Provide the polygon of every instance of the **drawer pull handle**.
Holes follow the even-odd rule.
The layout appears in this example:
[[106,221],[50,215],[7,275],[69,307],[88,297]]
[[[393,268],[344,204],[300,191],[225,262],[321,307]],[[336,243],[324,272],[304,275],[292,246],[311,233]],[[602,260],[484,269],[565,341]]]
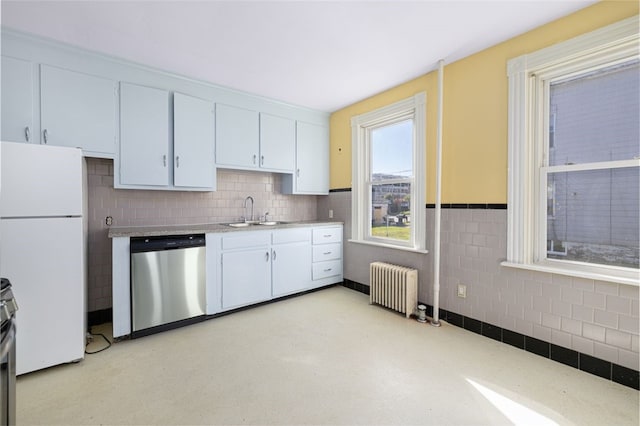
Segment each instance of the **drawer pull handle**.
[[333,269],[331,268],[327,268],[329,269],[324,269],[324,272],[329,272]]
[[328,255],[332,254],[332,252],[324,252],[323,255]]
[[331,235],[329,234],[325,234],[324,237],[327,238],[331,237]]

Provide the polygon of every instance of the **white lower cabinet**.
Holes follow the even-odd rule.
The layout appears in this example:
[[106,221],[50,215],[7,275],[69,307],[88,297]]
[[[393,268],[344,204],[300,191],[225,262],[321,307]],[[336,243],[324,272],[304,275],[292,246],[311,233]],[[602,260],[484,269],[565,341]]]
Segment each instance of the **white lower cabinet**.
[[220,253],[219,257],[220,267],[219,281],[221,288],[221,310],[227,310],[271,299],[271,265],[270,232],[259,231],[235,232],[222,234],[219,240]]
[[245,249],[238,251],[222,253],[222,306],[225,310],[263,301],[271,298],[271,281],[270,277],[271,267],[269,249],[258,248],[254,249]]
[[[206,270],[215,277],[207,277],[207,314],[214,314],[297,293],[342,281],[342,225],[316,228],[312,226],[266,230],[254,230],[207,234],[207,258],[210,263]],[[321,238],[316,245],[313,238],[320,229],[319,238],[329,234],[331,242],[325,243]]]
[[311,270],[310,268],[312,256],[311,247],[311,230],[308,228],[295,228],[293,229],[284,229],[273,232],[272,259],[272,296],[277,297],[302,291],[309,289],[311,285]]
[[343,277],[342,246],[342,226],[331,226],[329,227],[318,227],[314,228],[312,233],[313,251],[312,277],[313,283],[313,287],[318,287],[341,281]]

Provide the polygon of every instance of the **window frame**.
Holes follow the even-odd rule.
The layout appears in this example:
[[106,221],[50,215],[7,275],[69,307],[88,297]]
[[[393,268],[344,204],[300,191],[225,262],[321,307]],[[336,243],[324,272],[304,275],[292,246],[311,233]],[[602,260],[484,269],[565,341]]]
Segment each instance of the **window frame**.
[[[426,101],[426,93],[422,92],[411,97],[351,118],[352,136],[352,236],[349,241],[383,247],[426,253],[426,213],[425,209],[426,163],[425,153]],[[372,202],[371,197],[371,187],[386,181],[370,181],[371,171],[370,167],[371,157],[369,134],[370,130],[400,122],[408,119],[413,119],[413,144],[412,159],[413,175],[412,179],[399,179],[403,181],[410,181],[411,187],[411,230],[412,236],[409,242],[370,236]]]
[[547,174],[554,172],[640,166],[640,158],[608,162],[553,166],[547,164],[549,114],[548,97],[550,81],[572,73],[581,74],[592,68],[597,68],[617,62],[622,63],[639,57],[638,46],[639,39],[638,20],[636,16],[555,45],[508,61],[507,70],[509,85],[509,104],[508,133],[509,141],[508,168],[507,259],[502,265],[639,286],[640,282],[640,270],[629,268],[547,258],[546,229]]

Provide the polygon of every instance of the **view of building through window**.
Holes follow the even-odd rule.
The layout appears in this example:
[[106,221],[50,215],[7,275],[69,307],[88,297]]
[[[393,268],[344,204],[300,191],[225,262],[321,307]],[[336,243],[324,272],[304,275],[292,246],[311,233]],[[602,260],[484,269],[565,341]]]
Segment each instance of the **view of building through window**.
[[371,236],[410,242],[411,238],[411,183],[413,176],[413,120],[410,119],[372,129],[370,135],[371,174],[370,178],[371,200]]
[[571,260],[599,264],[639,268],[640,217],[639,212],[640,176],[638,166],[629,166],[628,161],[640,156],[640,109],[639,64],[636,60],[552,82],[550,87],[548,111],[549,115],[546,176],[547,188],[547,257],[553,259]]

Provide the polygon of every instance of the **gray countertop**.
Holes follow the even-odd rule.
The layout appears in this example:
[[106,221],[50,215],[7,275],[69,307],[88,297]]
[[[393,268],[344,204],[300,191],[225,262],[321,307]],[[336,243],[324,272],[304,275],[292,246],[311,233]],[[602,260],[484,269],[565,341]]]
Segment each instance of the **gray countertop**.
[[241,228],[236,228],[223,224],[218,223],[204,224],[180,225],[149,226],[121,227],[109,227],[108,238],[123,237],[136,237],[157,236],[180,235],[228,232],[237,232],[289,228],[300,227],[334,225],[342,225],[344,222],[334,221],[317,221],[307,221],[283,222],[276,225],[253,225]]

